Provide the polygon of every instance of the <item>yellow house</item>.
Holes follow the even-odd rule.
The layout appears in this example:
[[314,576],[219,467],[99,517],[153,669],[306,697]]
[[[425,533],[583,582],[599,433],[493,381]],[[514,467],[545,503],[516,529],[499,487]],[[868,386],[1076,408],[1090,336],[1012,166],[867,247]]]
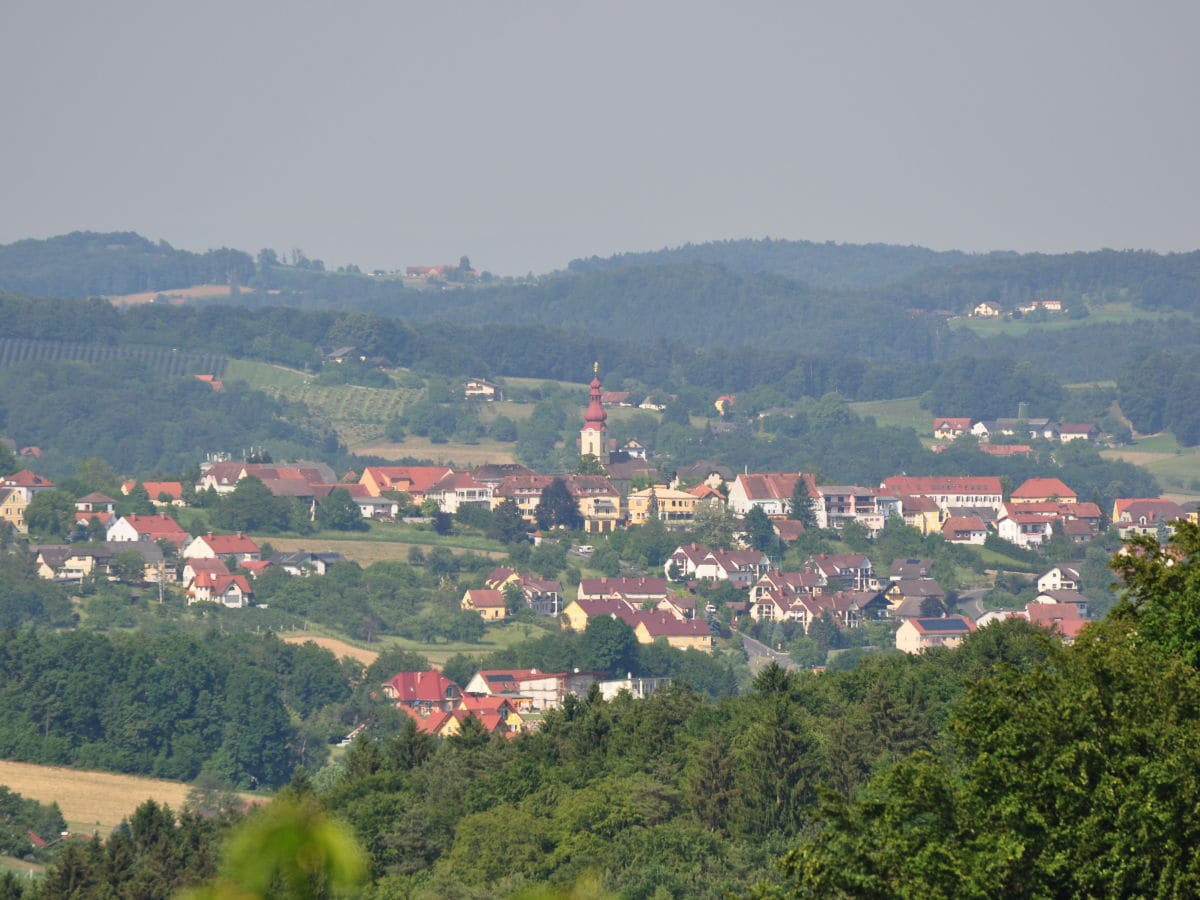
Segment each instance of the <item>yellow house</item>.
[[470,589],[466,591],[461,602],[461,608],[467,611],[478,612],[485,621],[499,621],[506,618],[507,612],[504,593],[500,590],[484,588],[482,589]]
[[596,616],[614,616],[618,618],[626,619],[637,611],[635,605],[624,599],[575,599],[562,611],[567,623],[564,627],[576,632],[582,632],[586,629],[588,621]]
[[28,505],[28,501],[22,491],[17,488],[0,488],[0,519],[10,524],[17,533],[24,534],[28,531],[24,516],[25,511]]
[[628,494],[627,501],[629,522],[632,526],[645,524],[649,517],[649,509],[653,501],[657,506],[657,517],[670,527],[687,527],[694,521],[695,509],[700,500],[698,496],[687,491],[672,489],[662,483],[646,489]]
[[711,630],[704,621],[692,619],[678,619],[669,614],[657,613],[642,613],[634,629],[635,635],[640,643],[652,643],[658,639],[665,639],[669,646],[681,650],[694,649],[710,654],[713,649],[713,638]]

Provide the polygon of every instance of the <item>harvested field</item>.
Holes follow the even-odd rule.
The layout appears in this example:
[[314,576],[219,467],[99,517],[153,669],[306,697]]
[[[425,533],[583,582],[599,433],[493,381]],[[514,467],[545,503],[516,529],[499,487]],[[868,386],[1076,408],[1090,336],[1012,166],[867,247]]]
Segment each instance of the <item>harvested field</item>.
[[161,296],[169,301],[214,297],[228,297],[231,292],[230,285],[206,284],[176,289],[152,291],[108,297],[110,301],[117,305],[127,305],[149,303]]
[[491,463],[513,463],[515,444],[484,440],[476,444],[464,444],[452,442],[436,444],[424,437],[410,436],[400,443],[396,443],[375,439],[362,443],[350,443],[349,448],[356,453],[378,456],[387,459],[400,459],[408,457],[429,460],[438,464],[455,464],[461,466],[470,466]]
[[72,832],[107,834],[148,798],[168,805],[174,810],[179,810],[186,800],[190,788],[187,784],[142,777],[56,767],[0,760],[0,782],[21,795],[44,803],[57,802]]
[[339,658],[349,657],[367,666],[373,663],[379,656],[378,652],[361,648],[337,639],[312,635],[305,632],[298,632],[281,637],[284,642],[292,644],[303,644],[311,641],[321,647],[330,651]]

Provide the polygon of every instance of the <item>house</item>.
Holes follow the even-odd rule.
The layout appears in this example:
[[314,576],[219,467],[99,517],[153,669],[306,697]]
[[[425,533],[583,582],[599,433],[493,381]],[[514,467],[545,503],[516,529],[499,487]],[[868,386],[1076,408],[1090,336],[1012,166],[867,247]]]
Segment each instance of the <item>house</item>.
[[916,616],[928,616],[931,610],[941,610],[945,608],[946,592],[935,579],[922,578],[920,579],[902,579],[892,583],[885,592],[888,602],[888,615],[893,618],[906,618]]
[[164,541],[179,550],[192,540],[191,536],[171,517],[165,514],[147,516],[139,515],[130,515],[119,518],[108,529],[106,538],[109,542]]
[[664,564],[664,571],[668,578],[671,578],[672,566],[677,571],[679,580],[685,580],[694,577],[698,566],[709,553],[708,547],[693,543],[686,545],[680,545],[667,559]]
[[488,401],[504,401],[504,395],[503,388],[497,384],[482,378],[471,378],[464,383],[464,398],[468,400],[477,399]]
[[638,605],[645,603],[657,603],[667,596],[667,583],[665,579],[644,577],[615,577],[611,578],[582,578],[578,588],[577,597],[581,600],[595,600],[619,597]]
[[56,485],[53,481],[38,475],[27,468],[0,478],[0,490],[5,489],[14,490],[20,494],[27,505],[37,493],[54,489]]
[[23,492],[14,487],[0,487],[0,520],[8,524],[17,534],[26,534],[28,530],[25,520],[24,515],[29,502]]
[[176,577],[176,567],[165,563],[161,548],[155,543],[119,543],[97,542],[60,545],[36,545],[29,548],[35,556],[38,577],[65,583],[81,583],[84,578],[93,576],[110,580],[118,580],[112,569],[112,562],[119,553],[133,551],[142,559],[142,570],[136,580],[143,583],[172,582]]
[[269,563],[280,568],[289,575],[302,577],[326,574],[331,566],[347,561],[341,552],[327,551],[317,552],[302,550],[297,551],[277,552],[270,557]]
[[1033,454],[1032,446],[1027,444],[999,444],[981,443],[978,449],[982,452],[991,456],[1000,457],[1027,457]]
[[1040,439],[1057,440],[1058,436],[1057,426],[1050,419],[1044,418],[998,418],[994,424],[993,436],[997,433],[1009,436],[1019,435],[1032,440]]
[[409,494],[417,505],[424,501],[426,493],[455,470],[444,466],[367,466],[360,477],[359,483],[365,485],[371,497],[377,497],[386,492],[392,491]]
[[987,527],[982,518],[976,515],[968,516],[951,516],[943,523],[942,530],[943,539],[947,542],[982,546],[986,542],[987,532]]
[[1026,503],[1044,503],[1054,501],[1069,503],[1078,503],[1078,495],[1060,480],[1056,478],[1033,477],[1028,479],[1012,492],[1010,502],[1015,504]]
[[1053,535],[1053,518],[1040,514],[1019,512],[1019,504],[1012,504],[1006,507],[1006,513],[998,520],[997,533],[999,537],[1022,548],[1036,547],[1047,543]]
[[184,506],[182,482],[177,481],[144,481],[143,486],[153,503],[157,506],[165,505],[178,506]]
[[713,460],[700,460],[689,465],[679,467],[670,486],[676,488],[701,484],[705,484],[712,488],[717,488],[732,481],[734,477],[733,471],[727,467]]
[[906,653],[915,654],[936,647],[956,648],[964,638],[976,630],[975,624],[962,615],[942,618],[919,617],[907,619],[901,624],[896,633],[896,648]]
[[692,649],[711,654],[713,647],[713,638],[711,630],[705,621],[694,619],[680,619],[672,615],[655,611],[638,615],[634,633],[640,643],[649,644],[661,639],[673,648],[683,650]]
[[465,611],[478,612],[485,621],[501,621],[507,617],[507,609],[503,591],[489,588],[468,589],[461,600],[460,608]]
[[1078,591],[1081,583],[1081,576],[1078,569],[1064,565],[1057,565],[1039,577],[1037,581],[1037,588],[1039,592],[1066,590]]
[[533,669],[513,669],[509,670],[485,670],[477,672],[465,688],[466,693],[474,695],[503,696],[513,701],[519,711],[560,709],[567,695],[585,696],[593,684],[600,680],[600,673],[576,671],[563,673],[546,673]]
[[1059,427],[1059,438],[1062,443],[1067,443],[1077,440],[1081,440],[1094,443],[1099,439],[1100,433],[1098,426],[1093,423],[1062,423]]
[[628,693],[632,699],[644,699],[661,687],[669,685],[673,680],[668,677],[646,678],[634,677],[630,674],[623,678],[601,681],[597,685],[603,698],[607,701],[615,700],[622,692]]
[[504,670],[479,670],[463,688],[464,696],[482,697],[486,696],[515,695],[519,690],[520,681],[539,674],[537,669],[508,669]]
[[934,419],[933,434],[935,439],[951,441],[971,432],[972,420],[968,417],[964,418],[958,417],[939,417]]
[[524,573],[519,576],[518,583],[523,595],[526,607],[539,615],[557,617],[562,611],[562,591],[561,584],[555,580],[542,578],[536,575],[528,573]]
[[102,513],[110,515],[115,511],[116,500],[104,494],[97,492],[92,492],[76,500],[74,505],[77,512],[86,513]]
[[243,608],[249,606],[252,600],[253,593],[246,576],[234,574],[218,574],[201,571],[186,589],[187,601],[189,605],[198,602],[216,602],[228,608]]
[[849,552],[834,554],[819,554],[808,559],[805,567],[817,573],[821,578],[823,587],[831,592],[840,591],[864,591],[879,588],[872,562],[861,553]]
[[894,511],[899,516],[901,508],[898,498],[883,498],[891,500],[895,509],[881,508],[876,489],[854,485],[819,485],[818,490],[824,503],[826,527],[841,529],[848,521],[856,521],[874,533],[883,528],[889,514]]
[[608,477],[599,475],[568,475],[563,478],[571,494],[575,499],[584,522],[584,532],[589,533],[605,533],[617,531],[622,522],[622,509],[620,492]]
[[1072,606],[1076,609],[1079,618],[1086,618],[1090,601],[1077,590],[1072,589],[1052,590],[1040,590],[1032,603],[1039,605],[1049,605]]
[[905,524],[910,527],[915,528],[920,534],[925,535],[933,533],[940,533],[946,514],[934,499],[930,497],[909,495],[901,498],[902,517]]
[[492,508],[494,485],[478,481],[468,472],[451,472],[425,491],[424,498],[437,502],[440,512],[455,514],[462,506],[473,504],[485,508]]
[[971,309],[970,317],[991,318],[1001,318],[1004,314],[1004,310],[1000,305],[990,301],[983,301]]
[[230,574],[229,568],[221,559],[198,558],[185,560],[184,568],[181,574],[181,579],[185,585],[191,584],[201,573],[220,574]]
[[754,550],[713,550],[696,566],[695,578],[703,580],[727,581],[742,587],[748,587],[771,568],[770,558],[760,551]]
[[642,490],[630,493],[626,499],[629,525],[644,525],[649,518],[651,507],[655,508],[657,518],[669,528],[686,528],[692,524],[699,498],[691,492],[669,488],[663,483]]
[[[934,500],[943,511],[951,507],[974,506],[990,506],[998,511],[1003,503],[1003,490],[999,477],[989,476],[946,477],[940,476],[926,477],[892,476],[882,481],[881,488],[890,494],[903,498],[919,496]],[[904,515],[908,516],[906,503]]]
[[728,505],[735,514],[743,516],[756,506],[769,517],[784,518],[791,514],[791,503],[797,479],[804,478],[814,517],[819,528],[828,527],[823,498],[813,475],[802,473],[756,473],[738,475],[729,489]]
[[1024,617],[1033,623],[1049,629],[1060,635],[1066,643],[1071,643],[1087,623],[1076,603],[1050,603],[1033,601],[1027,604]]
[[449,712],[456,707],[463,693],[457,684],[436,670],[399,673],[382,684],[382,692],[389,699],[395,701],[396,707],[406,707],[428,717],[432,712]]
[[796,541],[804,534],[806,530],[803,524],[797,520],[783,519],[775,519],[771,521],[773,529],[780,542],[786,545],[790,545]]
[[193,539],[183,551],[182,555],[187,558],[212,558],[233,559],[235,563],[261,560],[261,550],[255,541],[242,533],[234,535],[217,535],[210,533]]
[[578,598],[569,603],[563,611],[564,628],[580,633],[586,630],[587,624],[593,619],[599,617],[611,617],[620,618],[624,621],[632,622],[632,616],[641,609],[643,603],[635,603],[621,597],[605,599],[588,599]]
[[893,582],[908,579],[933,578],[933,561],[928,559],[897,559],[892,562],[889,571],[889,582]]
[[493,710],[481,710],[477,711],[459,708],[449,711],[435,711],[426,716],[409,707],[402,707],[416,722],[418,730],[442,739],[446,739],[461,734],[464,722],[469,718],[475,719],[487,734],[500,734],[507,735],[511,733],[506,717],[503,713]]
[[1114,503],[1113,525],[1122,538],[1138,535],[1156,535],[1160,526],[1165,527],[1174,520],[1187,518],[1187,513],[1179,504],[1164,498],[1119,498]]

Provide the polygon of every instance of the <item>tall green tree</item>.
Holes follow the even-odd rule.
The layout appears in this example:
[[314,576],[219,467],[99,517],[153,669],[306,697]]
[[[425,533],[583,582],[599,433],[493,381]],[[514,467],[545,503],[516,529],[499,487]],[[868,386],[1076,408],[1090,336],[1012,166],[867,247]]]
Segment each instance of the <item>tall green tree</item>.
[[546,530],[557,527],[573,530],[580,530],[583,526],[583,519],[577,503],[565,481],[561,478],[554,478],[544,490],[535,510],[535,515],[539,528]]

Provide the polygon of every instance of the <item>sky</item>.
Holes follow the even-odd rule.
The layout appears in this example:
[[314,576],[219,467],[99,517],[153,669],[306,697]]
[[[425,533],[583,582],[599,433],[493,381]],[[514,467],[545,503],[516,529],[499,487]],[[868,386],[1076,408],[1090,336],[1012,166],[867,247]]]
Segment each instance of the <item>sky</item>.
[[455,262],[466,253],[477,268],[511,276],[559,269],[575,258],[738,237],[916,244],[941,249],[1063,252],[1107,247],[1180,251],[1200,248],[1200,4],[1192,2],[797,2],[348,2],[44,2],[0,7],[0,243],[83,230],[130,230],[184,249],[300,250],[332,267],[353,263],[368,269]]

